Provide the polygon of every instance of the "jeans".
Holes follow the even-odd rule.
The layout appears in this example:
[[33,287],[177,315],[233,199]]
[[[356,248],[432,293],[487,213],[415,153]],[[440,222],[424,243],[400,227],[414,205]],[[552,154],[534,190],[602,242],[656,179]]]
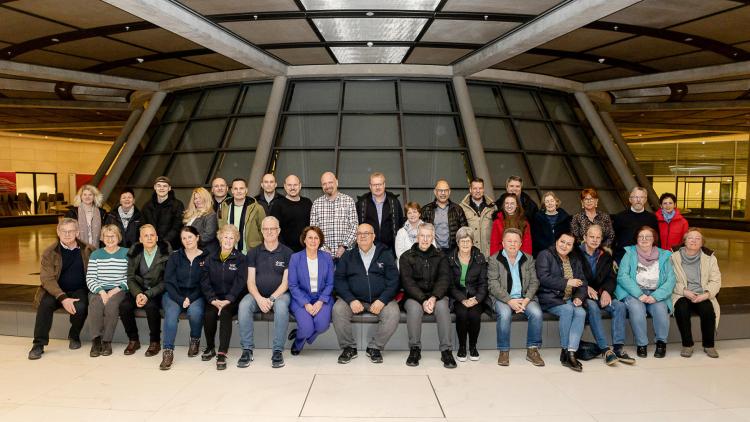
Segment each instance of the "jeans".
[[[139,338],[138,329],[135,317],[135,312],[137,306],[134,298],[129,292],[120,304],[119,309],[120,317],[129,340],[138,342]],[[161,334],[161,311],[160,313],[162,299],[160,295],[149,299],[141,309],[145,311],[149,329],[150,342],[159,342]]]
[[612,345],[623,345],[625,341],[625,322],[627,314],[627,308],[622,302],[616,299],[611,299],[611,304],[604,308],[599,307],[599,301],[587,299],[585,304],[587,309],[587,321],[589,322],[591,330],[597,344],[600,349],[605,349],[609,346],[604,332],[604,328],[601,316],[602,310],[607,311],[611,316]]
[[[164,310],[163,347],[165,349],[173,350],[180,315],[183,311],[182,303],[178,303],[171,299],[167,291],[162,296],[162,306]],[[200,298],[190,304],[186,311],[190,327],[190,338],[200,338],[203,325],[205,302],[205,298]]]
[[[447,296],[435,302],[433,313],[436,318],[438,328],[439,346],[439,351],[448,351],[452,350],[452,334],[450,329],[451,319],[448,298]],[[409,340],[409,347],[419,347],[421,350],[421,336],[422,318],[424,314],[422,303],[412,299],[407,299],[405,303],[405,308],[407,315],[407,329]]]
[[577,351],[583,331],[585,325],[586,313],[582,306],[575,306],[572,302],[572,300],[568,300],[567,302],[561,305],[554,306],[548,309],[549,312],[559,317],[559,324],[560,342],[561,348],[571,351]]
[[[378,315],[378,325],[375,334],[369,341],[367,347],[377,349],[382,351],[388,341],[396,331],[398,327],[400,316],[400,310],[397,303],[393,300],[383,307]],[[336,333],[339,345],[341,349],[348,347],[357,348],[357,343],[353,334],[352,324],[351,319],[354,314],[349,304],[344,300],[339,298],[334,305],[333,310],[332,317],[334,329]],[[362,302],[365,312],[369,311],[371,303]]]
[[[245,350],[254,350],[254,322],[253,317],[255,312],[260,312],[260,309],[255,299],[251,294],[246,294],[239,304],[238,315],[241,347]],[[277,298],[273,305],[274,319],[274,337],[272,347],[272,351],[283,351],[284,345],[287,338],[287,333],[289,322],[289,307],[291,298],[289,293],[286,292]]]
[[[503,302],[499,301],[495,301],[494,308],[497,318],[496,323],[497,349],[501,351],[510,351],[510,346],[511,322],[514,313],[510,306]],[[526,348],[534,347],[541,348],[542,342],[543,314],[540,305],[535,301],[530,301],[526,307],[523,313],[528,320],[527,331],[527,339]]]
[[127,291],[121,291],[110,297],[105,306],[100,295],[91,293],[89,295],[88,327],[92,338],[100,337],[103,342],[111,342],[114,335],[114,332],[118,321],[120,304],[128,294]]
[[[45,292],[40,300],[36,315],[33,344],[36,345],[46,346],[49,342],[49,332],[52,326],[54,314],[56,310],[62,307],[62,303],[50,294]],[[68,298],[80,299],[74,303],[76,313],[69,316],[71,326],[68,336],[69,339],[80,340],[80,333],[88,314],[88,289],[80,289],[75,291],[65,292]]]
[[[655,341],[659,341],[666,342],[669,330],[669,311],[665,300],[671,300],[671,298],[652,304],[646,304],[642,302],[636,297],[628,296],[623,301],[627,308],[631,326],[637,346],[644,346],[648,345],[648,335],[646,319],[647,312],[652,317],[655,336]],[[651,294],[652,290],[642,289],[643,293],[647,295]]]
[[204,317],[204,331],[206,339],[206,349],[213,349],[215,346],[215,338],[218,324],[219,328],[219,345],[218,352],[226,354],[228,350],[232,332],[233,318],[237,310],[237,303],[231,303],[223,307],[220,312],[215,306],[210,303],[206,305]]
[[694,344],[690,319],[693,312],[699,314],[702,338],[702,345],[705,349],[714,347],[715,327],[716,316],[711,301],[707,300],[697,303],[693,303],[688,299],[684,297],[677,300],[674,309],[674,316],[678,326],[681,336],[683,347],[692,347]]

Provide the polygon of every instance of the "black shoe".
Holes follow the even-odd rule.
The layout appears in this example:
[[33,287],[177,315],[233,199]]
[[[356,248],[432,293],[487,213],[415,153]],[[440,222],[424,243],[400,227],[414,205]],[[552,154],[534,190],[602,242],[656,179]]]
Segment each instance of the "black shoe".
[[567,350],[563,348],[561,350],[560,358],[560,362],[564,365],[566,364],[567,360]]
[[567,351],[566,356],[567,354],[567,357],[566,362],[563,362],[563,366],[569,367],[571,369],[577,372],[581,372],[582,370],[582,365],[577,359],[575,356],[575,352],[573,351]]
[[272,368],[280,368],[284,366],[285,364],[282,351],[278,350],[274,351],[273,352],[271,361],[272,363]]
[[443,366],[446,368],[452,369],[457,367],[456,361],[455,361],[451,350],[445,350],[441,352],[441,361],[443,362]]
[[101,355],[104,356],[108,356],[112,355],[112,347],[111,342],[102,342]]
[[201,355],[201,360],[204,361],[208,361],[212,359],[216,354],[214,347],[206,347]]
[[472,361],[477,361],[480,359],[478,351],[476,347],[470,347],[469,350],[469,359]]
[[380,350],[376,348],[367,348],[366,350],[366,354],[370,359],[372,363],[382,363],[383,359],[382,354]]
[[635,364],[635,359],[631,357],[623,350],[622,345],[615,345],[614,350],[613,350],[618,359],[619,362],[630,365]]
[[459,346],[459,348],[456,355],[456,359],[461,362],[465,362],[467,359],[467,352],[465,346],[463,347]]
[[245,368],[248,367],[253,360],[253,350],[248,349],[244,349],[240,358],[237,363],[237,367],[241,368]]
[[82,346],[80,339],[70,338],[69,341],[69,349],[72,350],[76,350],[81,348]]
[[31,360],[36,360],[41,358],[43,353],[44,353],[44,346],[37,344],[35,344],[29,352],[28,355],[28,359]]
[[637,346],[637,356],[640,358],[646,358],[647,356],[647,346]]
[[654,357],[657,358],[664,358],[666,354],[666,343],[661,341],[657,341],[656,344],[656,348],[654,353]]
[[411,347],[409,355],[406,361],[406,365],[414,367],[419,365],[419,362],[421,358],[421,349],[418,347]]
[[96,337],[92,339],[92,342],[90,352],[90,357],[98,357],[101,355],[102,351],[102,344],[101,337]]
[[297,347],[292,346],[290,349],[290,351],[291,355],[296,356],[298,356],[301,352],[302,351],[296,348]]
[[296,337],[297,331],[296,327],[295,329],[291,330],[289,334],[288,335],[288,340],[294,340]]
[[227,367],[227,359],[225,354],[222,353],[217,355],[216,364],[216,369],[219,370],[225,370]]
[[338,358],[338,363],[341,364],[347,364],[353,359],[357,357],[357,349],[353,347],[345,347],[342,352]]

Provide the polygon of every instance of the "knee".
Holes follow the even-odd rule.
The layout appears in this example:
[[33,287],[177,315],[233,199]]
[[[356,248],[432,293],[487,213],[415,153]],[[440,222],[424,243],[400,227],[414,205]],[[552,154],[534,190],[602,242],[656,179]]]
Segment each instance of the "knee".
[[500,319],[505,320],[511,318],[511,310],[509,306],[499,301],[496,301],[494,307],[495,312],[497,315],[499,321]]
[[338,299],[335,303],[333,307],[333,312],[334,314],[339,316],[344,317],[348,314],[351,308],[350,307],[348,303],[342,299]]
[[284,301],[278,300],[274,303],[273,310],[275,315],[288,315],[289,313],[289,305],[288,301]]
[[586,313],[585,309],[581,306],[579,306],[574,308],[574,317],[579,318],[584,318],[586,317]]
[[559,317],[561,319],[567,318],[568,319],[572,318],[575,310],[575,308],[572,304],[568,303],[565,304],[558,307]]
[[543,313],[540,306],[535,302],[531,302],[527,305],[526,312],[527,318],[531,321],[537,321],[541,322],[543,318]]
[[391,302],[381,310],[381,317],[383,320],[390,321],[396,320],[397,322],[400,318],[400,311],[398,306],[395,302]]

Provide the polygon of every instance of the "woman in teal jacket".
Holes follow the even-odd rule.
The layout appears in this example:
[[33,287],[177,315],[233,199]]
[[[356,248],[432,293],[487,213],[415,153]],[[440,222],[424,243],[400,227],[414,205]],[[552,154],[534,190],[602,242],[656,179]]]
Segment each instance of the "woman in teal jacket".
[[670,324],[669,315],[672,311],[672,304],[671,297],[676,281],[670,258],[671,252],[658,248],[658,235],[652,227],[644,226],[638,230],[636,245],[624,248],[626,252],[620,263],[617,279],[616,297],[625,303],[628,310],[629,317],[637,348],[637,355],[642,358],[647,356],[648,337],[647,332],[646,317],[647,313],[651,315],[653,322],[656,344],[654,357],[663,358],[666,353],[666,342]]

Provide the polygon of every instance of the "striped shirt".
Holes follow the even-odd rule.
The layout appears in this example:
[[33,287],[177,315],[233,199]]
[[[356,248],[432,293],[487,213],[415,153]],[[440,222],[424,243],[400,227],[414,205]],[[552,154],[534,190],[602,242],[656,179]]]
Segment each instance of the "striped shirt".
[[87,286],[92,293],[97,294],[102,290],[108,291],[117,287],[124,291],[128,291],[127,284],[127,271],[128,261],[127,256],[128,248],[121,247],[115,252],[110,254],[103,248],[98,249],[91,253],[89,260],[86,277],[86,282]]
[[325,244],[320,246],[322,249],[334,255],[339,246],[343,246],[349,248],[354,244],[358,222],[355,203],[353,199],[349,196],[338,191],[335,200],[330,200],[324,195],[316,199],[313,203],[310,216],[310,225],[319,227],[322,231],[324,235]]

